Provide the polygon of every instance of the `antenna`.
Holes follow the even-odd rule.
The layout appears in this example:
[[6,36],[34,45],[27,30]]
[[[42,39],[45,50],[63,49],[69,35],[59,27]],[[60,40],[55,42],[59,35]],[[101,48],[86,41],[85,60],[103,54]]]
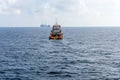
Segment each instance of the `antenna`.
[[56,25],[57,23],[57,17],[56,19]]

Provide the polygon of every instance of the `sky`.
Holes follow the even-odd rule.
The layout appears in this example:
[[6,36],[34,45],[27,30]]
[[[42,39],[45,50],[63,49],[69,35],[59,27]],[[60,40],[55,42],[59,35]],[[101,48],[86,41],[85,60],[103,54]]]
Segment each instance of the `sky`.
[[34,26],[36,27],[43,23],[44,24],[49,24],[51,25],[55,23],[57,17],[57,19],[58,23],[64,26],[120,26],[120,0],[0,0],[0,26],[15,27],[24,27],[22,26],[29,27]]

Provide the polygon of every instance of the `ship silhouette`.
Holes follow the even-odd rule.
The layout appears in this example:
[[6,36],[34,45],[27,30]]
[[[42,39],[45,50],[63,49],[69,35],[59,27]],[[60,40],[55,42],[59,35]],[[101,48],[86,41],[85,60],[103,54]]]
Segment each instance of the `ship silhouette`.
[[42,24],[41,23],[40,27],[50,27],[50,25]]

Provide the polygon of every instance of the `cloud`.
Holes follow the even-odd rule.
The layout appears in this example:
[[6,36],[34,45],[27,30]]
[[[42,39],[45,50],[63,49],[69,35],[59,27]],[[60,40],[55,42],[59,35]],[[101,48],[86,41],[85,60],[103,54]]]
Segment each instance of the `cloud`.
[[18,15],[22,14],[21,13],[21,10],[17,9],[13,11],[15,12],[14,13]]
[[[17,9],[15,5],[17,5],[17,1],[19,0],[0,0],[0,14],[4,15],[2,14],[6,15],[10,14],[14,14],[15,11],[16,13],[16,9]],[[17,12],[18,12],[18,11],[17,10]]]
[[[53,24],[54,22],[57,17],[60,23],[60,24],[65,25],[87,26],[88,25],[120,25],[119,20],[120,22],[120,0],[0,0],[0,15],[8,16],[7,15],[14,17],[19,16],[17,21],[21,24],[19,20],[22,18],[25,19],[26,24],[24,23],[23,25],[27,25],[27,23],[33,23],[30,25],[38,25],[47,21],[48,24]],[[29,18],[27,19],[24,18]],[[25,17],[26,16],[28,17]],[[32,21],[33,20],[35,21]]]
[[8,0],[8,2],[7,0],[8,4],[16,4],[18,0]]

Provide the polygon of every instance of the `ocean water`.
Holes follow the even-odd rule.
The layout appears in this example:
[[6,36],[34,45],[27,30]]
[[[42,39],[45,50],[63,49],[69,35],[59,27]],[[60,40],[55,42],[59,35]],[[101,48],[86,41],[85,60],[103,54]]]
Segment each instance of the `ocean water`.
[[48,37],[50,32],[50,28],[36,28],[32,27],[34,28],[0,28],[0,80],[120,80],[120,28],[68,28],[62,28],[63,30],[64,36],[63,40],[49,40]]

